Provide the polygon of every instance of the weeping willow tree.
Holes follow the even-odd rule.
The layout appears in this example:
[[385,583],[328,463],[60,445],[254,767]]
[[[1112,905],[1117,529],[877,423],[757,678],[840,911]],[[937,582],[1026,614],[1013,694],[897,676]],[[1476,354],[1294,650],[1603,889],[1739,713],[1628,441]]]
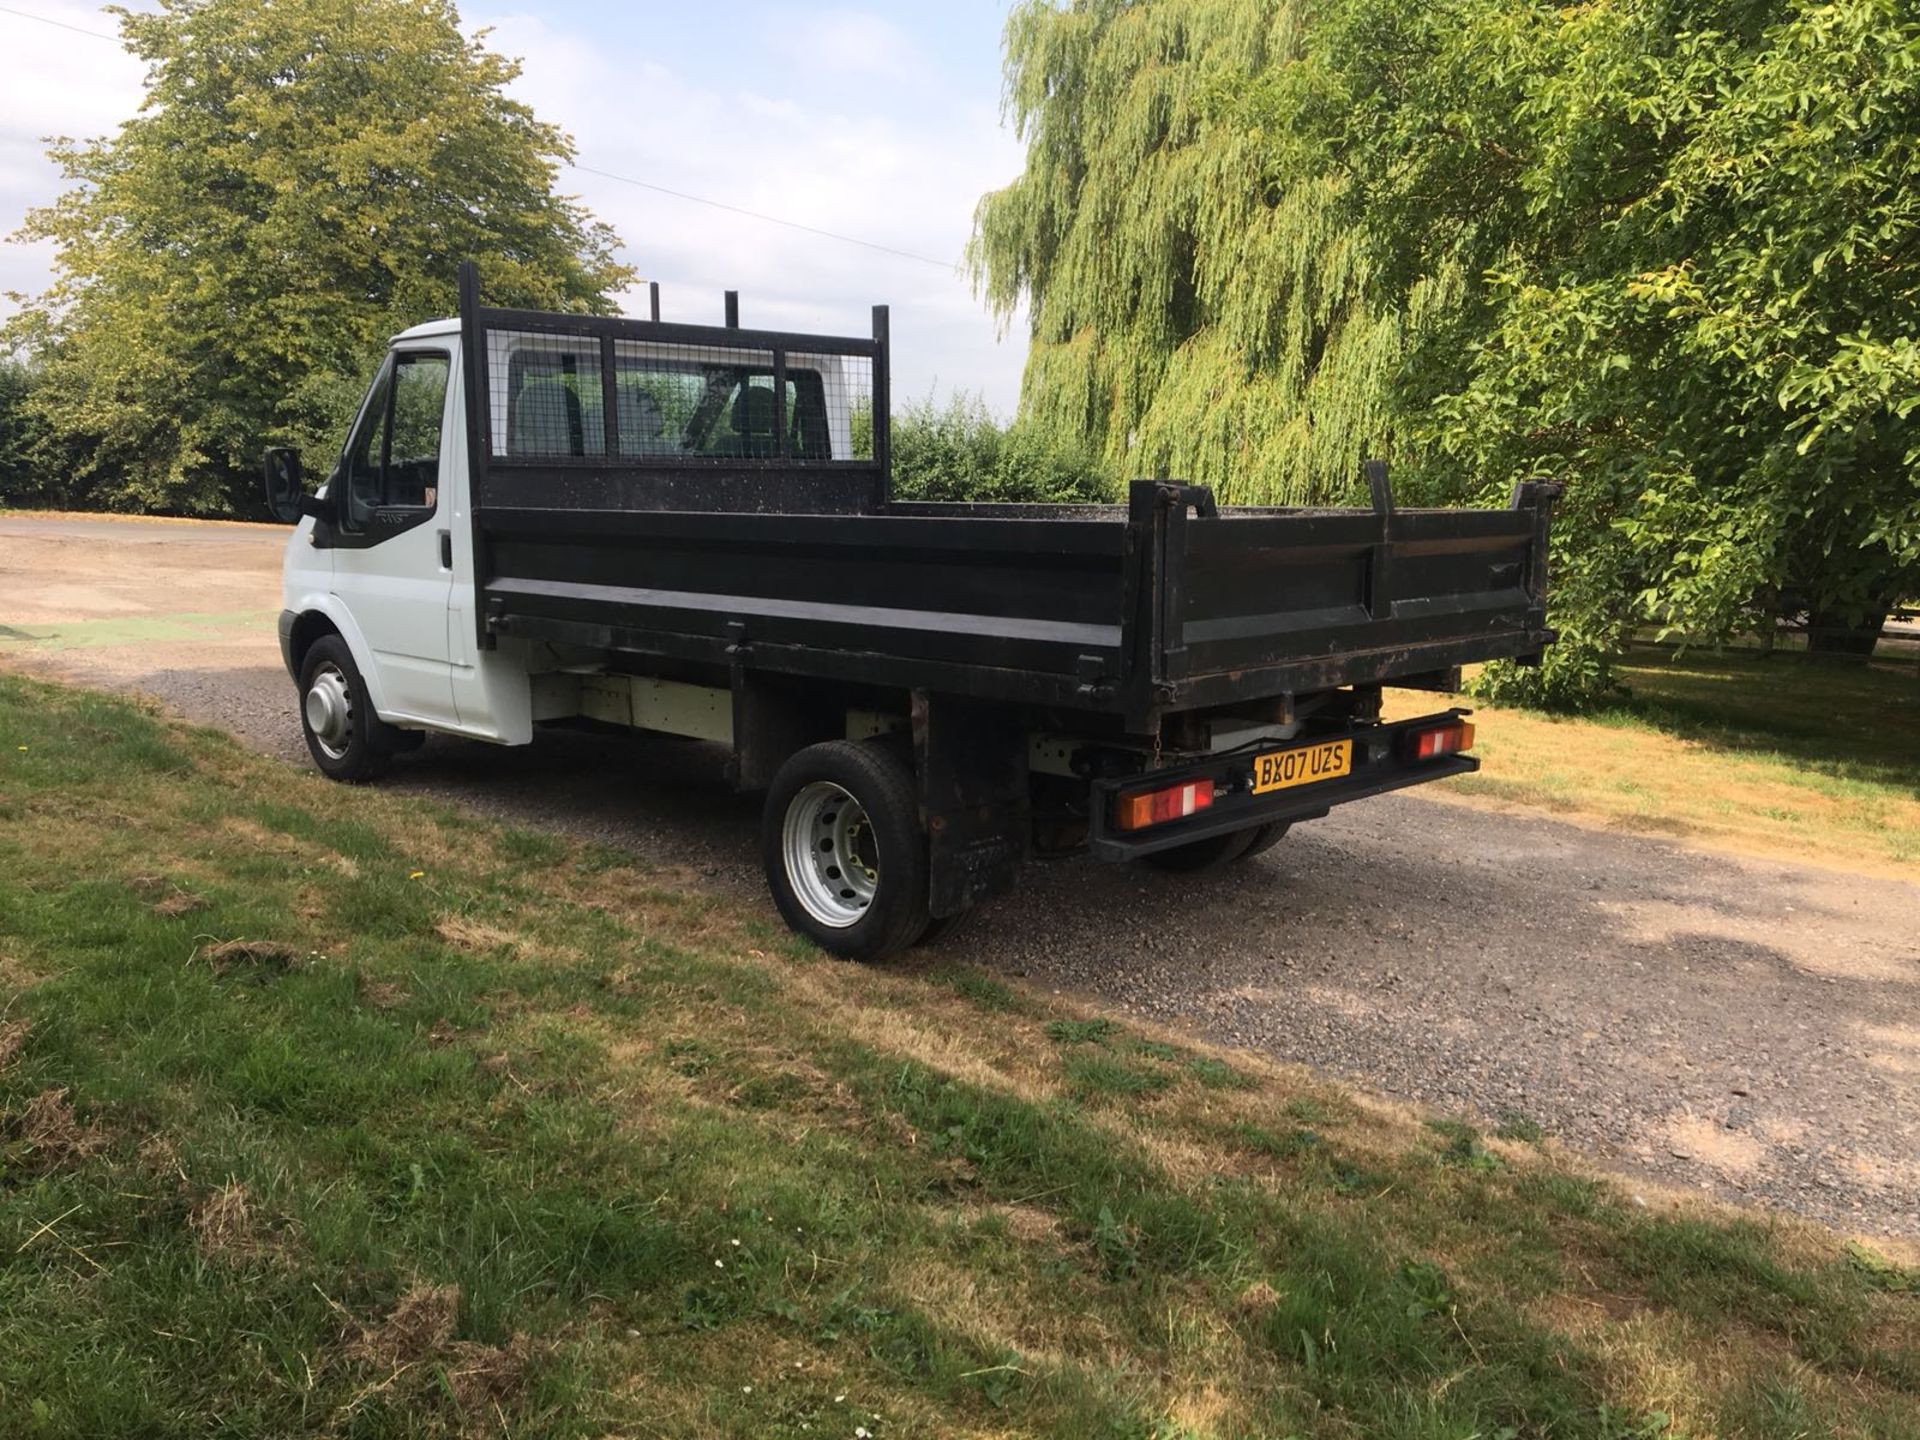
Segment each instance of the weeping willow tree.
[[1009,109],[1029,149],[1024,175],[980,203],[972,262],[989,302],[1005,316],[1024,300],[1032,306],[1032,340],[1021,404],[1033,422],[1089,438],[1113,469],[1133,475],[1174,474],[1212,485],[1228,502],[1311,503],[1350,496],[1362,453],[1384,453],[1393,443],[1392,391],[1410,331],[1450,298],[1451,267],[1390,299],[1355,211],[1352,173],[1317,153],[1292,118],[1325,102],[1328,77],[1304,51],[1304,0],[1212,0],[1146,4],[1099,0],[1063,9],[1036,0],[1015,10],[1007,30]]
[[1495,500],[1520,478],[1568,481],[1556,535],[1554,616],[1563,636],[1542,670],[1495,673],[1488,685],[1519,698],[1580,701],[1606,689],[1609,657],[1638,626],[1714,641],[1800,613],[1840,651],[1869,652],[1889,607],[1920,587],[1920,24],[1908,0],[1423,0],[1026,0],[1007,27],[1008,105],[1028,148],[1024,174],[980,203],[972,258],[977,279],[1002,315],[1029,304],[1033,339],[1021,403],[1027,419],[1090,439],[1117,472],[1194,478],[1234,503],[1312,503],[1355,498],[1357,461],[1370,452],[1396,461],[1404,495],[1439,504]]

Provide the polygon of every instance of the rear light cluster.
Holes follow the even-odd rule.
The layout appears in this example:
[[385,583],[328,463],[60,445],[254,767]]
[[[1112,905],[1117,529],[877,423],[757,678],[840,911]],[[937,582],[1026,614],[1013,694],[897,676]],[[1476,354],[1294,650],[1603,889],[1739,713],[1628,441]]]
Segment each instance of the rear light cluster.
[[1120,796],[1117,801],[1116,826],[1123,831],[1132,831],[1193,815],[1212,806],[1214,795],[1214,782],[1210,777],[1183,782],[1155,790],[1134,792]]
[[1411,759],[1427,759],[1464,752],[1473,746],[1475,733],[1474,726],[1467,721],[1456,721],[1440,727],[1411,732],[1408,738]]
[[[1187,818],[1212,808],[1215,800],[1215,781],[1211,778],[1200,778],[1122,794],[1115,801],[1114,827],[1123,832],[1131,832]],[[1463,753],[1473,747],[1476,727],[1468,721],[1455,719],[1431,726],[1401,732],[1399,743],[1405,762],[1422,761]],[[1386,752],[1384,744],[1371,754],[1374,760],[1385,759]]]

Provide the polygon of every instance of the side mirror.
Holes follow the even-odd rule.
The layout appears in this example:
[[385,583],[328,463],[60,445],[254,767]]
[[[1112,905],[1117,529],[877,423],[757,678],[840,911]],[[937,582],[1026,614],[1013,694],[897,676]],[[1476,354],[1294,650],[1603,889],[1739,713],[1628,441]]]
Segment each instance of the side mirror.
[[266,451],[263,467],[266,503],[269,511],[276,519],[286,523],[297,522],[305,513],[302,468],[298,451],[288,447],[277,447]]

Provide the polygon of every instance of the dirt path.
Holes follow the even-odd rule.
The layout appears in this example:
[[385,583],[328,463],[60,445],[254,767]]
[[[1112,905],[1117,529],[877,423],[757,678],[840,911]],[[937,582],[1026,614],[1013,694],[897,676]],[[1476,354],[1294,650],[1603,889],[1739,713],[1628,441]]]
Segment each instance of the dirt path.
[[[1695,850],[1625,834],[1403,795],[1381,797],[1301,828],[1261,861],[1201,882],[1077,861],[1032,866],[1020,889],[942,948],[955,957],[1341,1073],[1388,1092],[1492,1121],[1519,1115],[1625,1171],[1797,1210],[1863,1232],[1920,1235],[1920,887]],[[149,693],[268,752],[305,763],[274,635],[280,529],[230,525],[0,515],[0,661]],[[726,792],[714,750],[681,743],[555,734],[522,751],[434,740],[390,781],[527,824],[554,824],[687,865],[767,908],[754,854],[755,801]]]

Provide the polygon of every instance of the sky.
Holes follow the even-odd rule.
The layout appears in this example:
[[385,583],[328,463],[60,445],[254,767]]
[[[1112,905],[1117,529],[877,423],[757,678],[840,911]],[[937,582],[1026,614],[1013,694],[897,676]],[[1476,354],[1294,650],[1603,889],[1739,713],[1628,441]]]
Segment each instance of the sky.
[[[514,93],[575,137],[578,166],[562,171],[558,184],[614,227],[642,283],[623,308],[643,315],[647,279],[661,283],[664,318],[719,324],[724,289],[739,289],[744,325],[864,335],[872,303],[890,304],[895,401],[970,391],[1004,417],[1013,413],[1025,351],[1025,315],[1004,325],[987,311],[959,265],[978,197],[1019,174],[1023,149],[1002,119],[1000,41],[1008,0],[832,5],[739,0],[725,6],[559,0],[470,0],[460,8],[468,28],[491,27],[490,46],[525,62]],[[143,67],[117,47],[114,17],[75,0],[0,0],[0,40],[8,77],[0,92],[0,234],[12,235],[30,208],[51,201],[62,188],[41,137],[108,135],[139,106]],[[48,246],[0,243],[0,293],[41,291],[51,274]],[[872,243],[854,245],[661,192],[664,188]]]

